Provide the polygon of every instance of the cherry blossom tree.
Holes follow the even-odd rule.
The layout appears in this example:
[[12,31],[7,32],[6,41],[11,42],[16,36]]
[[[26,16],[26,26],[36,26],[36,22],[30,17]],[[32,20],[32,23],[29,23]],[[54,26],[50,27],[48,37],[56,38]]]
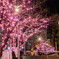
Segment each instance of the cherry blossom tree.
[[9,40],[10,42],[10,46],[12,47],[16,47],[16,39],[17,39],[19,43],[19,47],[21,48],[21,46],[24,46],[28,39],[28,38],[37,33],[42,32],[41,29],[43,28],[47,29],[48,24],[49,26],[49,22],[51,18],[52,17],[47,17],[47,11],[48,13],[47,9],[45,9],[41,6],[45,3],[43,2],[46,2],[46,0],[0,0],[0,29],[1,33],[0,31],[2,38],[2,40],[0,50],[0,52],[1,56],[4,49],[5,49],[6,45],[8,42]]
[[38,44],[40,46],[36,49],[40,51],[39,52],[46,54],[55,53],[56,52],[55,48],[51,46],[48,42],[48,39],[47,41],[43,40]]

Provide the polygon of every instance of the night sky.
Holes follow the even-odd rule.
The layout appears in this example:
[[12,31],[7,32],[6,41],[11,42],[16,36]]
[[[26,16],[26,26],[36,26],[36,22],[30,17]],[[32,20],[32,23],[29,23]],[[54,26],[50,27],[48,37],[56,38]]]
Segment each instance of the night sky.
[[49,8],[49,11],[52,13],[58,13],[59,15],[59,0],[47,0],[47,1],[44,6],[46,7],[44,8]]
[[[56,13],[59,14],[59,0],[47,0],[47,2],[44,5],[45,8],[48,8],[49,10],[52,14],[56,14]],[[50,37],[51,39],[52,29],[53,27],[56,27],[52,25],[49,25],[49,26],[47,30],[48,30],[48,33],[50,33],[48,34],[48,37]],[[49,34],[50,34],[50,35]]]

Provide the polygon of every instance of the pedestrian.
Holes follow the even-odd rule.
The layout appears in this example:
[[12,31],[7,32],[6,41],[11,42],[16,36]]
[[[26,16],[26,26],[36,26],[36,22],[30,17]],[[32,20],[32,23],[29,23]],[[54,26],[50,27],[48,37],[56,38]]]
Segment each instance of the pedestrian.
[[24,54],[23,50],[20,50],[20,59],[22,59],[23,54]]
[[12,51],[12,59],[16,59],[16,56],[14,51]]

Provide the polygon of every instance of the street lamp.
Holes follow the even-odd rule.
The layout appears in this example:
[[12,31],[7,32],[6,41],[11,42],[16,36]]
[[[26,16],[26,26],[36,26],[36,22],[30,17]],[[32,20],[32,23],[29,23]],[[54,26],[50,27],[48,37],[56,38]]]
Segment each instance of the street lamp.
[[22,5],[16,6],[15,4],[14,8],[14,12],[17,13],[21,11],[22,7]]
[[41,41],[43,39],[40,38],[37,40]]
[[19,8],[15,8],[15,12],[19,12]]

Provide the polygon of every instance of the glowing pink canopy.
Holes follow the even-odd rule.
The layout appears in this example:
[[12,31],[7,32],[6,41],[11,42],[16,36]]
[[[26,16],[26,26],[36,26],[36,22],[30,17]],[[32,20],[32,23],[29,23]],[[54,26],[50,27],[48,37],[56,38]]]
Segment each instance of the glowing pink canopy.
[[[49,19],[51,19],[47,17],[43,17],[42,14],[39,14],[44,12],[42,8],[41,7],[41,3],[42,2],[37,3],[40,4],[40,5],[38,5],[34,2],[36,1],[28,0],[27,1],[27,2],[24,0],[21,1],[17,0],[18,1],[14,0],[4,0],[2,1],[0,0],[1,5],[0,10],[0,15],[1,13],[0,20],[0,26],[2,38],[1,47],[1,51],[5,49],[6,48],[6,44],[10,41],[10,47],[16,47],[16,38],[19,42],[23,42],[23,44],[20,43],[19,45],[20,47],[23,46],[24,46],[24,45],[27,41],[29,37],[30,37],[34,34],[42,31],[40,30],[43,28],[45,28],[46,29],[48,25]],[[37,13],[36,8],[40,8],[41,8],[40,11],[38,12]],[[46,1],[44,0],[44,1],[42,3]]]

